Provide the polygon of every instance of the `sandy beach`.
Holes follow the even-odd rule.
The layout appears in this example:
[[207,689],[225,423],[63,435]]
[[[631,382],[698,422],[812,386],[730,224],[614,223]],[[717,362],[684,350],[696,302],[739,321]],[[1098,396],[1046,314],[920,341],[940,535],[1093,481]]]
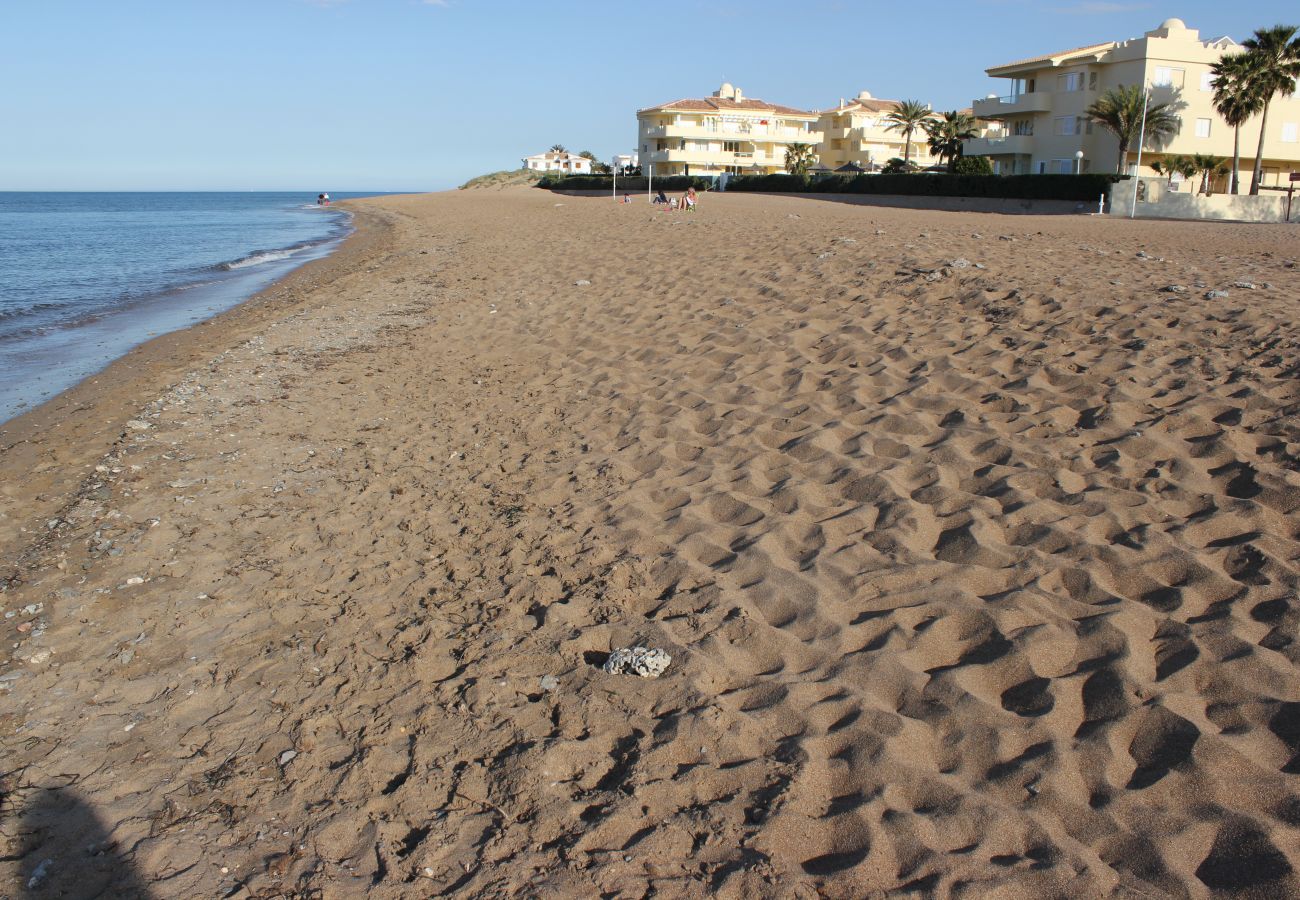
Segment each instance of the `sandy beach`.
[[[519,188],[349,201],[360,230],[344,247],[226,315],[143,346],[97,377],[0,429],[0,834],[0,896],[260,897],[1183,897],[1300,895],[1300,519],[1300,231],[1286,227],[920,211],[761,195],[706,195],[694,215]],[[602,672],[609,651],[637,645],[666,649],[673,663],[657,680]]]

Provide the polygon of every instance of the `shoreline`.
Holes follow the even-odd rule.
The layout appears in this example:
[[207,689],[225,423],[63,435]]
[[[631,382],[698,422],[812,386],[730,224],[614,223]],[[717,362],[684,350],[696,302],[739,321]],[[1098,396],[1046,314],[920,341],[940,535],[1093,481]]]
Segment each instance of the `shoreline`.
[[[0,423],[0,467],[33,473],[18,497],[1,497],[0,513],[15,504],[33,507],[25,523],[10,516],[0,517],[0,546],[17,537],[16,529],[26,528],[54,514],[58,509],[39,500],[40,496],[68,494],[71,483],[83,477],[89,464],[100,457],[124,433],[125,425],[147,401],[195,366],[252,335],[278,317],[287,316],[311,303],[310,290],[333,274],[345,272],[380,247],[392,223],[381,212],[351,209],[343,200],[335,204],[350,213],[352,229],[327,256],[305,262],[232,307],[187,326],[154,336],[125,352],[103,368],[28,410]],[[52,458],[42,459],[44,443],[57,429],[60,446]],[[6,573],[0,572],[0,585]]]
[[[369,236],[174,346],[47,412],[46,425],[0,453],[0,558],[21,563],[0,586],[0,753],[4,758],[0,882],[20,884],[42,871],[49,893],[223,895],[788,897],[966,893],[1032,896],[1300,895],[1300,824],[1295,797],[1300,531],[1299,260],[1277,228],[869,208],[775,196],[705,196],[691,215],[522,189],[358,200]],[[657,679],[605,671],[611,652],[640,645],[672,657]]]

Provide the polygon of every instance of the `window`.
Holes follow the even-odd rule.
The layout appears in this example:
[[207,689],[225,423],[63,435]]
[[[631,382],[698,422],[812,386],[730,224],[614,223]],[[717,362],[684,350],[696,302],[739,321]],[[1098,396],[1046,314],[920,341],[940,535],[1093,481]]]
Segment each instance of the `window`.
[[1038,174],[1046,174],[1048,162],[1044,161],[1038,161]]
[[1054,119],[1054,134],[1058,136],[1071,136],[1079,134],[1081,121],[1078,117],[1068,116],[1070,117],[1058,117]]
[[1297,134],[1298,130],[1297,123],[1292,122],[1282,123],[1281,136],[1281,141],[1288,143],[1296,143],[1298,138]]
[[1094,71],[1089,73],[1089,91],[1093,91],[1097,90],[1098,78],[1098,73]]
[[1210,137],[1211,127],[1211,119],[1207,118],[1197,118],[1195,122],[1195,136],[1199,138],[1206,138]]
[[1085,128],[1085,132],[1088,136],[1093,134],[1093,127],[1094,123],[1091,119],[1087,119],[1084,122]]
[[1075,161],[1072,159],[1056,159],[1052,160],[1052,171],[1056,174],[1074,174]]
[[741,148],[740,142],[732,141],[725,141],[723,144],[723,152],[740,152]]
[[1156,66],[1153,81],[1154,86],[1159,86],[1180,88],[1184,86],[1185,70],[1181,68],[1175,68],[1164,66]]
[[1070,92],[1082,90],[1083,85],[1082,80],[1082,73],[1078,72],[1072,72],[1063,74],[1057,76],[1057,90],[1060,92]]
[[1203,92],[1210,92],[1214,90],[1214,77],[1213,72],[1208,71],[1201,73],[1200,80],[1200,90]]
[[1033,119],[1020,119],[1015,121],[1013,131],[1016,136],[1033,136]]

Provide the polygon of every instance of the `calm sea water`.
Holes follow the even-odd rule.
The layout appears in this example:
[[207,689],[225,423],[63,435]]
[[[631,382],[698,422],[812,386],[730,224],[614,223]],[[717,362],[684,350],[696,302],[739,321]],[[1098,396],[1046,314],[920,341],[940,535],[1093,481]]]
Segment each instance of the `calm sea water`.
[[[0,422],[83,379],[152,336],[191,324],[237,304],[300,264],[327,254],[350,231],[348,216],[336,207],[317,207],[313,193],[0,193]],[[367,195],[330,193],[333,200]]]

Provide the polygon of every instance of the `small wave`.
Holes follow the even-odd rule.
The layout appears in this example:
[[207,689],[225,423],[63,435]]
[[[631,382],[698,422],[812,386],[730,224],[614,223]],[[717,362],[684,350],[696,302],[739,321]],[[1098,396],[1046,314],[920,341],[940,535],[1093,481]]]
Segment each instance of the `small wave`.
[[258,251],[236,260],[219,264],[216,268],[228,271],[236,270],[288,258],[306,248],[305,245],[277,250],[263,251]]

